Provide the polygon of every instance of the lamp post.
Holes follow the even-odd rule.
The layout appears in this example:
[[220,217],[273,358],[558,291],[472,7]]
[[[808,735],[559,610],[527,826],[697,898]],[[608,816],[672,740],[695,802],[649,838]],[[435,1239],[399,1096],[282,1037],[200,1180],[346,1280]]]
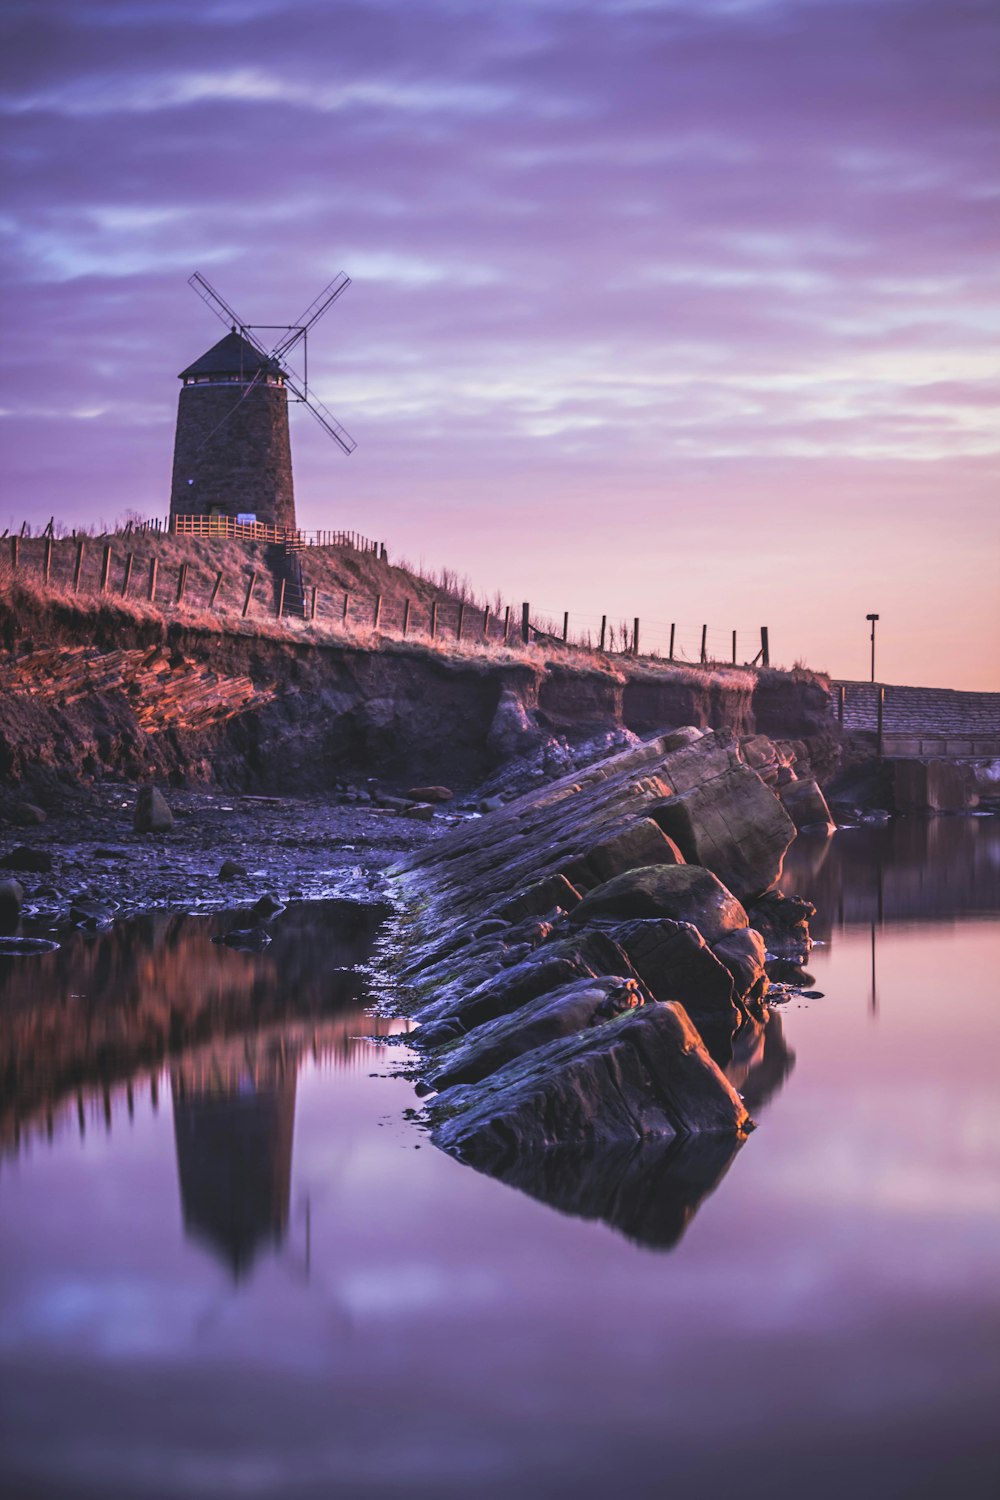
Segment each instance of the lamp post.
[[871,681],[874,685],[875,679],[875,625],[879,618],[879,615],[874,613],[868,613],[865,618],[871,623]]

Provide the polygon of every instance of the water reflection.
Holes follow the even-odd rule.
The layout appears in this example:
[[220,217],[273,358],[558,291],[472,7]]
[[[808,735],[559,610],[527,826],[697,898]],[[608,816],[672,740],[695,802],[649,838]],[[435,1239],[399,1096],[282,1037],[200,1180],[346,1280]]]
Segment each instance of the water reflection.
[[803,896],[815,903],[818,912],[810,924],[812,938],[828,941],[834,932],[851,926],[903,922],[946,921],[1000,912],[1000,818],[945,817],[898,819],[885,825],[841,829],[830,839],[800,834],[785,856],[781,890]]
[[149,1084],[168,1058],[176,1059],[209,1041],[260,1033],[270,1027],[313,1022],[308,1041],[349,1061],[361,1011],[362,978],[353,966],[366,960],[385,909],[342,902],[319,902],[293,906],[271,928],[272,943],[259,955],[236,952],[211,940],[244,920],[240,913],[206,918],[160,913],[122,923],[96,937],[74,929],[61,934],[59,950],[29,959],[0,958],[0,1148],[17,1147],[25,1127],[40,1128],[50,1137],[73,1099],[81,1131],[86,1128],[87,1098],[98,1093],[107,1126],[125,1086],[127,1108],[135,1088]]
[[270,1036],[183,1058],[171,1071],[175,1144],[185,1232],[204,1241],[226,1261],[235,1279],[246,1273],[263,1246],[281,1247],[288,1221],[297,1076],[302,1053],[301,1044],[288,1048],[281,1036]]

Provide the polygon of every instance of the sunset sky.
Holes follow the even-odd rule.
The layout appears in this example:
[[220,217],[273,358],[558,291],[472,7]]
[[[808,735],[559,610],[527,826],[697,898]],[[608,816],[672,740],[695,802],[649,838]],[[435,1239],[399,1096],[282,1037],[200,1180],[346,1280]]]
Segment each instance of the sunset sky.
[[703,620],[720,654],[737,627],[741,657],[768,623],[774,660],[867,676],[869,610],[880,612],[878,674],[888,681],[1000,689],[1000,129],[1000,6],[992,0],[362,0],[7,0],[1,21],[4,317],[0,526],[57,519],[68,526],[167,511],[179,372],[223,333],[185,279],[200,269],[249,322],[291,322],[341,268],[354,281],[310,340],[310,380],[359,445],[347,459],[301,409],[291,413],[299,523],[356,529],[386,541],[391,557],[468,575],[474,587],[570,620],[574,631],[639,614],[645,646],[663,645],[672,620],[692,656]]

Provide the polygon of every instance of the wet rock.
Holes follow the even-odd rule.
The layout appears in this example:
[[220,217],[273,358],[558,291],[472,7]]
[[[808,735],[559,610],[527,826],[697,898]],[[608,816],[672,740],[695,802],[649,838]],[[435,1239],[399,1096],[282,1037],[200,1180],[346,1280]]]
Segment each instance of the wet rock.
[[752,1125],[744,1106],[709,1055],[682,1007],[653,1002],[574,1036],[543,1045],[475,1084],[450,1088],[431,1108],[434,1143],[465,1160],[484,1162],[509,1160],[555,1147],[591,1148],[652,1138],[667,1139],[703,1134],[740,1138]]
[[809,779],[791,781],[779,787],[780,800],[798,830],[831,834],[835,831],[835,824],[825,798],[816,781]]
[[596,843],[585,855],[566,866],[565,875],[576,886],[584,890],[590,890],[629,870],[658,864],[677,865],[685,863],[684,857],[675,842],[669,838],[652,818],[640,818],[631,822],[616,832]]
[[426,1076],[433,1089],[443,1090],[455,1085],[479,1081],[521,1055],[557,1038],[569,1036],[607,1020],[642,1003],[642,996],[634,982],[616,976],[576,981],[541,995],[512,1014],[478,1026],[453,1047],[449,1048]]
[[430,786],[410,789],[406,794],[408,798],[415,802],[437,804],[452,800],[453,792],[445,786]]
[[239,862],[226,858],[220,867],[218,874],[218,880],[229,881],[239,878],[247,878],[247,871]]
[[495,915],[508,922],[514,923],[527,916],[543,916],[556,907],[567,913],[577,906],[581,899],[580,891],[560,872],[532,883],[515,897],[496,908]]
[[9,806],[5,811],[6,818],[11,823],[21,827],[38,826],[46,822],[46,812],[36,805],[25,801],[18,801]]
[[609,934],[626,955],[636,973],[656,1000],[681,1002],[690,1015],[721,1017],[733,1022],[739,1017],[734,1002],[734,985],[730,972],[708,946],[699,931],[690,923],[658,918],[617,925]]
[[52,856],[49,851],[29,846],[18,846],[0,859],[0,868],[22,870],[43,873],[51,872],[53,866]]
[[175,825],[173,815],[164,797],[156,787],[144,786],[139,788],[133,814],[133,827],[136,833],[156,833],[169,832]]
[[768,955],[801,963],[805,960],[811,946],[808,923],[816,910],[812,903],[800,898],[773,891],[765,894],[748,909],[751,925],[762,935]]
[[715,942],[727,932],[747,925],[747,916],[741,904],[713,873],[697,864],[679,866],[661,865],[630,870],[590,892],[571,913],[573,925],[601,919],[666,917],[675,921],[692,923],[709,943]]
[[0,934],[15,934],[19,921],[24,899],[24,889],[18,881],[12,878],[0,880]]
[[70,904],[70,920],[78,926],[94,931],[101,930],[111,926],[115,909],[99,900],[89,897],[74,897]]
[[403,816],[414,820],[430,822],[434,817],[434,807],[429,803],[414,803],[404,809]]
[[784,854],[795,833],[795,826],[774,794],[748,766],[733,763],[719,774],[660,803],[652,813],[660,827],[673,839],[688,862],[710,869],[740,901],[770,889],[780,876]]
[[59,943],[48,939],[25,937],[20,937],[0,934],[0,956],[9,957],[15,957],[36,956],[55,951],[60,947]]
[[735,1001],[746,1007],[755,1004],[763,999],[768,987],[768,979],[765,967],[766,955],[766,946],[762,935],[753,928],[745,928],[730,933],[713,945],[713,954],[728,970],[733,980]]
[[269,921],[286,910],[286,906],[271,893],[264,893],[250,910],[250,917],[258,924]]
[[465,992],[448,993],[417,1010],[415,1018],[422,1024],[412,1040],[418,1047],[427,1048],[440,1045],[488,1021],[510,1013],[538,997],[574,981],[608,974],[622,978],[636,978],[628,959],[609,937],[601,933],[587,933],[582,936],[559,940],[532,951],[509,970],[491,973],[484,981]]

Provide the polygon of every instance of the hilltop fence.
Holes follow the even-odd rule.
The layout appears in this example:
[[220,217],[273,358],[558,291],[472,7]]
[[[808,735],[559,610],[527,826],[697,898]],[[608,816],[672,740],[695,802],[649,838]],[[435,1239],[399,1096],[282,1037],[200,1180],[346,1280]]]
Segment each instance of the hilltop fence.
[[[770,666],[769,628],[760,626],[758,648],[752,659],[738,659],[738,632],[654,621],[645,633],[640,617],[615,621],[609,615],[585,617],[562,612],[561,628],[552,611],[530,606],[492,608],[446,594],[432,600],[313,586],[306,579],[301,591],[276,569],[252,565],[199,572],[188,562],[137,555],[130,541],[168,534],[153,521],[105,536],[73,535],[56,538],[51,521],[40,536],[31,536],[26,527],[4,539],[9,572],[76,594],[145,602],[166,614],[182,609],[248,619],[296,620],[337,630],[366,629],[393,636],[517,646],[534,643],[615,655],[638,656],[701,667]],[[300,557],[307,546],[361,550],[387,561],[386,547],[351,532],[281,533],[280,537],[262,534],[277,529],[257,527],[253,536],[239,537],[232,521],[227,529],[179,532],[183,535],[279,542]],[[185,518],[213,522],[229,518]]]

